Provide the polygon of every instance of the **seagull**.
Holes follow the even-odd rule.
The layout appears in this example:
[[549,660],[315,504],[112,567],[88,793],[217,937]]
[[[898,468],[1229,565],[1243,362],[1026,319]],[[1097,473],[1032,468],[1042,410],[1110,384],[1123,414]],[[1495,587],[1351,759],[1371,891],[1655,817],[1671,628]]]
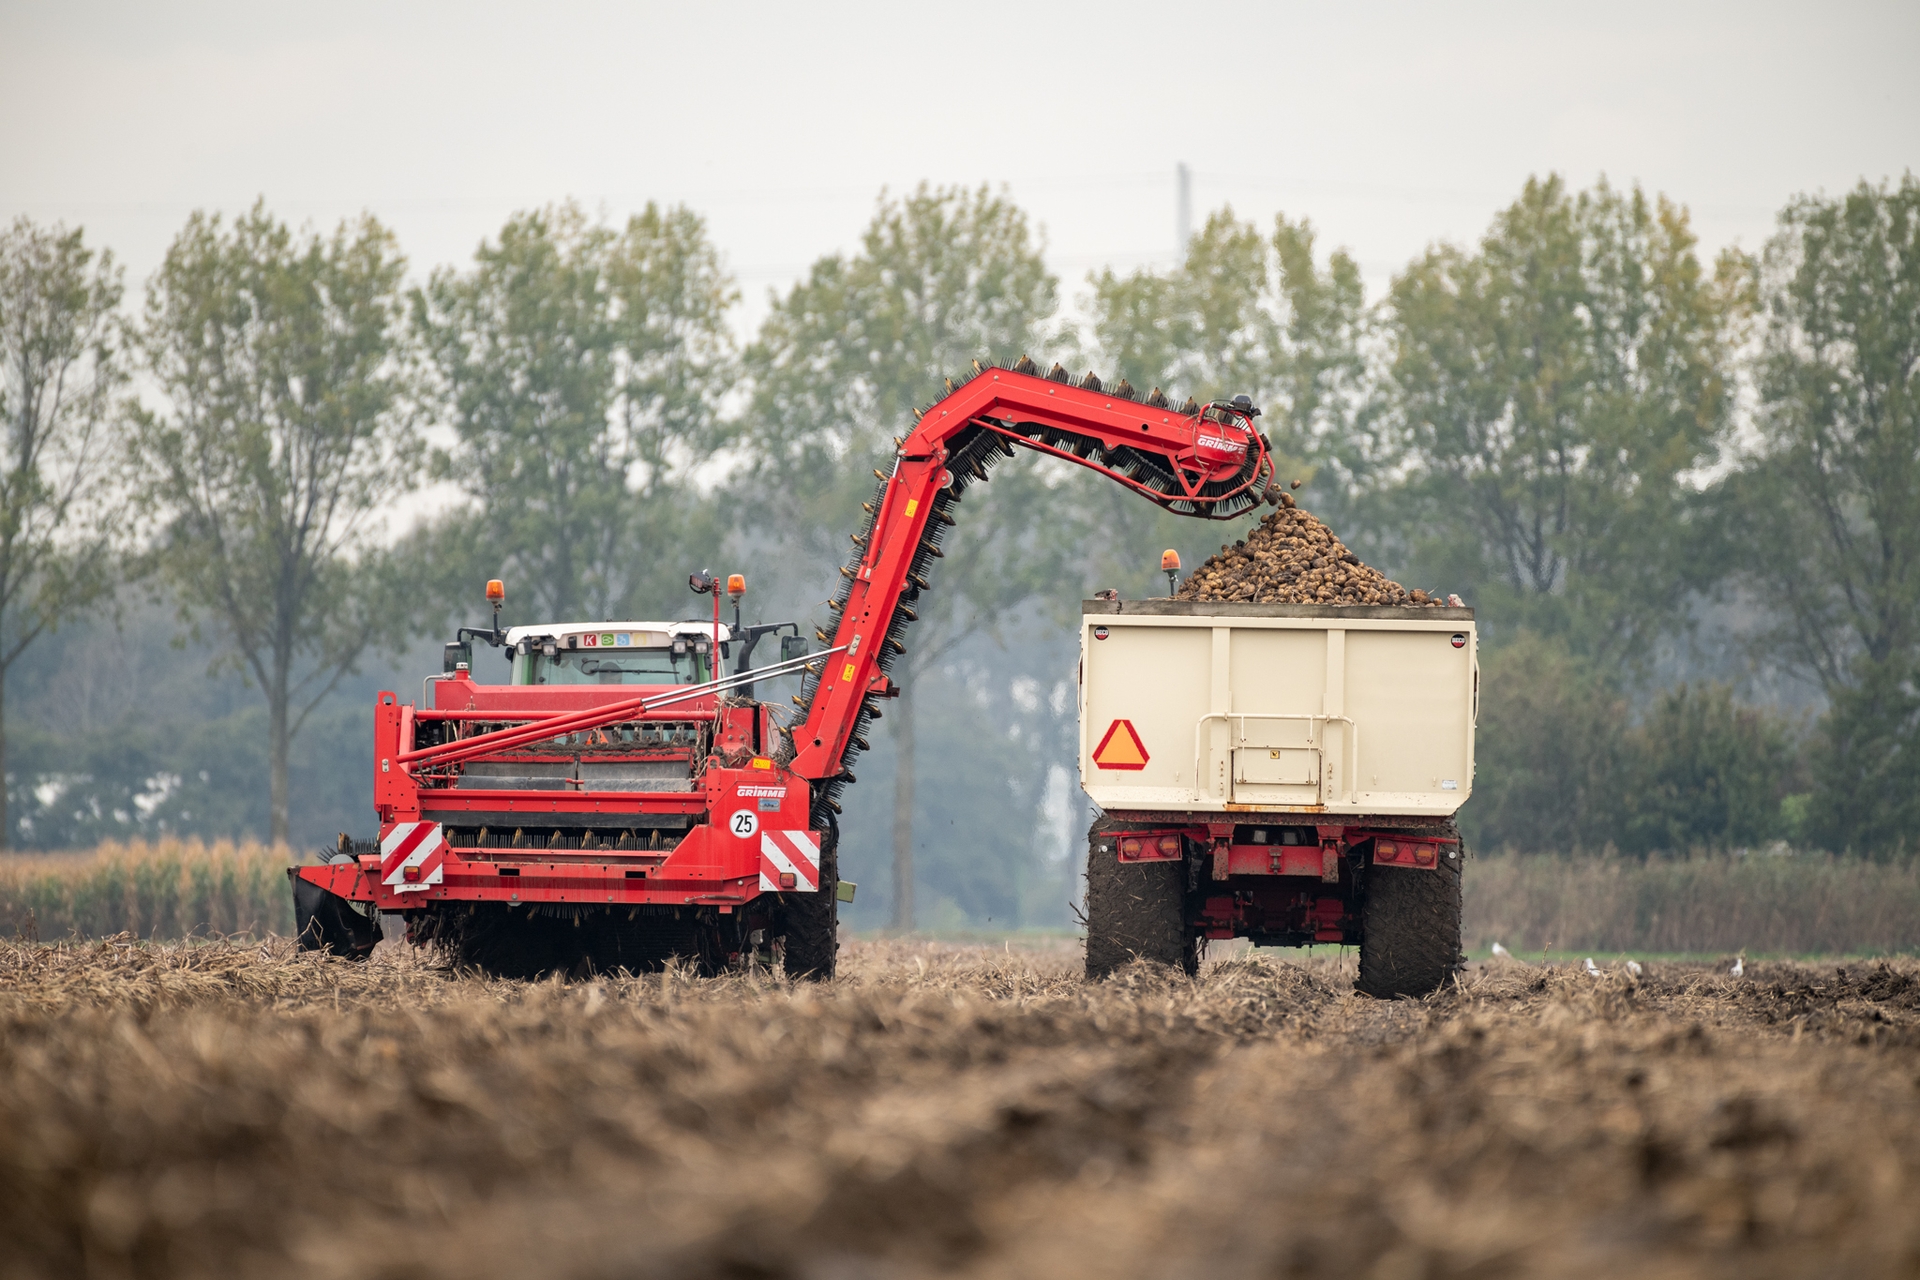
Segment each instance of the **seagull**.
[[1584,970],[1588,975],[1597,977],[1602,976],[1601,970],[1595,965],[1594,961],[1591,957],[1587,957],[1584,962]]
[[1500,942],[1496,941],[1491,944],[1491,952],[1492,956],[1499,958],[1507,959],[1511,958],[1511,953]]
[[1744,957],[1737,957],[1729,972],[1731,977],[1742,977],[1744,973]]
[[1636,961],[1630,959],[1626,961],[1626,968],[1630,975],[1636,977],[1641,976],[1643,970],[1641,965]]

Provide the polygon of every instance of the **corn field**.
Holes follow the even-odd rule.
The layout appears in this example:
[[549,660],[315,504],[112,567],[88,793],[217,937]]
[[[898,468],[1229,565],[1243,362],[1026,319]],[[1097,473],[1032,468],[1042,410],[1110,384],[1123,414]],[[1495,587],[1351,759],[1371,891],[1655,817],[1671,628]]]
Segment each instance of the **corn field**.
[[[1518,952],[1852,955],[1920,952],[1920,862],[1910,859],[1884,863],[1813,855],[1649,859],[1556,855],[1479,856],[1468,867],[1464,942],[1471,951],[1484,951],[1495,940]],[[0,856],[0,938],[106,937],[127,932],[142,938],[175,939],[192,936],[290,934],[292,927],[291,897],[284,872],[293,855],[264,844],[164,840],[110,844],[80,853]]]
[[176,939],[190,936],[292,934],[292,902],[285,869],[294,860],[290,852],[260,843],[164,839],[152,842],[106,843],[91,851],[61,854],[0,855],[0,936],[53,940],[71,935],[103,937],[127,932],[142,938]]

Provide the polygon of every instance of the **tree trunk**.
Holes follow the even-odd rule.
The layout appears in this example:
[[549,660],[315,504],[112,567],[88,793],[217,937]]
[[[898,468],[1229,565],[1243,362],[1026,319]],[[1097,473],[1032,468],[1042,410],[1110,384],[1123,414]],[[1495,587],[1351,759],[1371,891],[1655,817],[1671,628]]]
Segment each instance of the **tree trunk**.
[[896,761],[896,780],[892,829],[893,853],[893,928],[899,932],[910,932],[914,926],[913,879],[913,818],[915,773],[912,681],[904,683],[889,713],[893,720]]
[[270,839],[276,845],[287,845],[289,837],[288,809],[289,805],[288,758],[289,754],[289,710],[288,675],[284,664],[276,663],[272,687],[268,688],[270,752]]
[[7,758],[5,724],[5,670],[0,667],[0,851],[11,848],[11,835],[7,770]]

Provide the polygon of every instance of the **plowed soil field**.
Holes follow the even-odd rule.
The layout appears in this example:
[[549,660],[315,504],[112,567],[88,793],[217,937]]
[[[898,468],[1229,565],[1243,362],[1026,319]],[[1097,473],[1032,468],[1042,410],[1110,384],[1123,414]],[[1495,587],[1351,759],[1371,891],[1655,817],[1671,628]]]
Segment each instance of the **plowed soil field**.
[[0,1272],[7,1276],[582,1277],[1294,1277],[1911,1275],[1920,1263],[1920,963],[1750,964],[1740,979],[1708,966],[1650,965],[1642,976],[1511,965],[1466,973],[1457,987],[1421,1003],[1354,996],[1349,966],[1260,955],[1211,964],[1197,981],[1142,967],[1090,986],[1077,977],[1078,954],[850,943],[838,982],[818,988],[751,973],[709,981],[681,973],[534,985],[446,976],[386,943],[368,965],[292,954],[284,945],[162,948],[120,943],[0,948]]

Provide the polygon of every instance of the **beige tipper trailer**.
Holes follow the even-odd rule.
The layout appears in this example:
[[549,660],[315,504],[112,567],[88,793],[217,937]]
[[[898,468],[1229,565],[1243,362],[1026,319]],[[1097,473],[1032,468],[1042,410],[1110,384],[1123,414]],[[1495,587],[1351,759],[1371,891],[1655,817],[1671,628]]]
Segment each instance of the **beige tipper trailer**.
[[1080,765],[1084,789],[1102,811],[1089,836],[1088,972],[1104,974],[1136,955],[1194,969],[1203,940],[1247,936],[1262,945],[1358,944],[1361,989],[1382,995],[1423,994],[1442,983],[1459,962],[1462,849],[1452,817],[1471,792],[1479,677],[1474,619],[1470,609],[1092,600],[1083,604]]

